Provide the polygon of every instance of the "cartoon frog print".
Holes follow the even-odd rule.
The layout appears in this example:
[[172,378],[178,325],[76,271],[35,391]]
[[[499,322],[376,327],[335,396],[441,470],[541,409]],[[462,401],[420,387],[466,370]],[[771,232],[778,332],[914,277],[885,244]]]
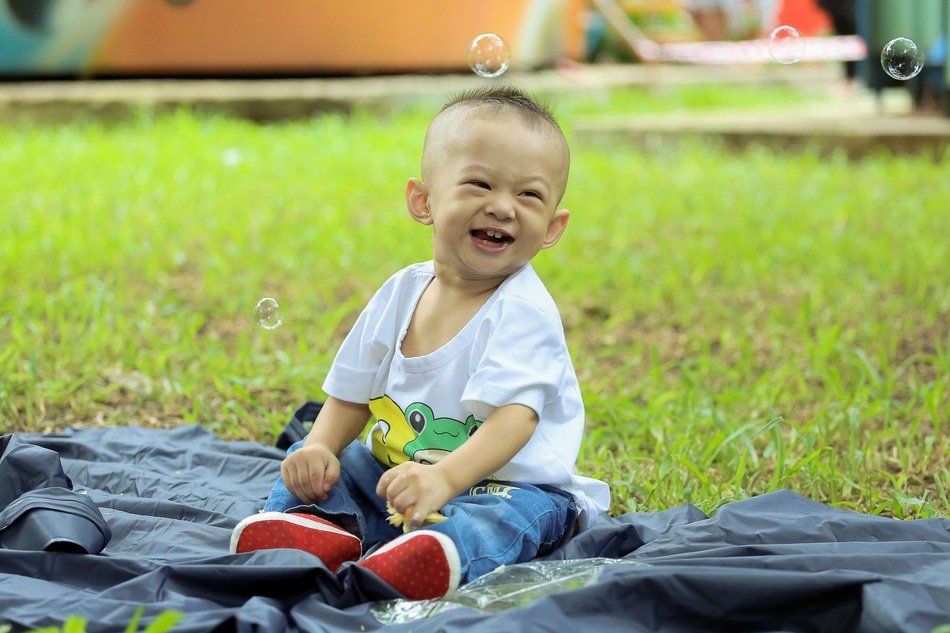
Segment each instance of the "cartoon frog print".
[[418,402],[409,405],[404,413],[390,397],[383,396],[369,401],[370,409],[378,421],[371,434],[371,447],[374,457],[382,463],[391,466],[410,460],[425,464],[434,464],[446,455],[460,447],[482,423],[470,414],[464,422],[448,417],[437,417],[428,405]]

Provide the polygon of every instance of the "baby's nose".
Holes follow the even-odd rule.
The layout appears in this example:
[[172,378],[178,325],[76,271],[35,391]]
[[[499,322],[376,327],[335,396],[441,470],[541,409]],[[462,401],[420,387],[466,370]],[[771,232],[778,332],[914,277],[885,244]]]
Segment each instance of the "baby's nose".
[[514,216],[515,208],[514,203],[509,196],[503,195],[499,195],[492,198],[486,208],[486,212],[491,215],[500,219],[509,219]]

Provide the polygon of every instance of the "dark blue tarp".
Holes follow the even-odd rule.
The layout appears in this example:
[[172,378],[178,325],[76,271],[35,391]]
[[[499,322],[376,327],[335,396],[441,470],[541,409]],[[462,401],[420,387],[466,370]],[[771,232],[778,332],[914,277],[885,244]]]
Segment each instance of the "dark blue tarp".
[[236,556],[228,553],[229,535],[236,522],[259,509],[278,471],[283,451],[253,443],[223,441],[199,426],[165,430],[128,427],[72,430],[53,435],[22,435],[18,438],[56,452],[75,490],[86,490],[111,528],[111,539],[101,555],[0,549],[0,623],[11,623],[14,630],[61,624],[69,613],[87,618],[90,632],[123,632],[138,605],[144,605],[144,623],[168,608],[185,613],[177,631],[416,631],[558,631],[642,631],[925,632],[950,623],[950,520],[901,521],[830,508],[785,490],[728,504],[709,518],[689,504],[656,513],[635,513],[602,521],[549,557],[556,559],[603,557],[640,561],[646,565],[617,565],[606,568],[594,585],[545,597],[525,607],[493,614],[460,607],[423,620],[382,627],[364,599],[397,597],[359,567],[334,578],[313,556],[281,549]]

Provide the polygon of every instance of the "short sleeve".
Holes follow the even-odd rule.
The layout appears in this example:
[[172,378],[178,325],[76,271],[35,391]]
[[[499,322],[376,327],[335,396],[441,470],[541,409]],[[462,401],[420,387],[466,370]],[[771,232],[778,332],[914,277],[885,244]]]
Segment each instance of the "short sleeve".
[[398,325],[390,308],[394,290],[392,280],[379,289],[363,310],[341,345],[334,359],[323,385],[324,392],[333,397],[350,402],[365,403],[369,401],[379,367],[394,348]]
[[496,408],[510,404],[520,404],[534,410],[540,419],[546,403],[557,397],[565,374],[565,366],[569,361],[561,323],[526,300],[519,298],[510,298],[501,303],[492,318],[486,319],[479,334],[481,354],[473,358],[474,369],[462,394],[462,404],[478,418],[484,421]]

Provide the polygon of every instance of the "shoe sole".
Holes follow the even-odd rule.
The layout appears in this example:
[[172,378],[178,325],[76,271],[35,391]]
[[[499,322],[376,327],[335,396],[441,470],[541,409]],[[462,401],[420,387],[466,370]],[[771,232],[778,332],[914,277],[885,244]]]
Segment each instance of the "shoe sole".
[[439,532],[427,530],[419,530],[398,538],[383,546],[358,563],[361,566],[366,567],[366,563],[371,563],[374,558],[381,556],[394,549],[403,546],[412,539],[427,537],[434,538],[438,543],[441,553],[445,557],[448,568],[447,590],[443,594],[436,596],[423,595],[419,594],[414,595],[412,591],[404,591],[397,587],[397,583],[387,580],[385,570],[376,571],[371,566],[367,568],[410,599],[429,599],[440,598],[453,594],[460,584],[460,559],[456,545],[448,536]]
[[302,550],[317,556],[329,568],[334,571],[344,562],[358,559],[362,552],[361,542],[356,536],[338,527],[308,518],[277,512],[265,512],[245,518],[235,528],[232,533],[229,548],[230,552],[237,554],[266,549],[288,548]]

